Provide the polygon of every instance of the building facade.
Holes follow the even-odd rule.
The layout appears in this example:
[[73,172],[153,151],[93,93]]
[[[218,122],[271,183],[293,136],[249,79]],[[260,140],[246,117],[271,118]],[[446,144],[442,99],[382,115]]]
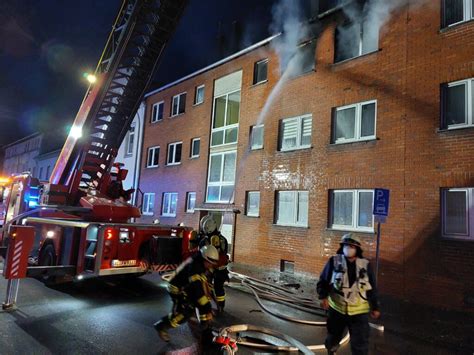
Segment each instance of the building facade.
[[[123,186],[125,190],[133,188],[137,191],[140,171],[141,155],[143,134],[143,130],[145,110],[145,105],[143,102],[140,106],[120,147],[115,161],[124,164],[123,168],[128,170],[127,178],[123,181]],[[135,204],[137,201],[138,193],[134,193],[131,201]]]
[[369,26],[377,22],[361,15],[352,18],[353,11],[331,7],[339,2],[322,2],[324,9],[318,17],[318,31],[301,42],[294,57],[299,64],[289,77],[273,47],[278,38],[271,38],[155,91],[147,94],[140,186],[144,193],[143,220],[159,219],[164,223],[184,223],[197,228],[202,211],[220,213],[230,229],[234,262],[305,273],[317,277],[328,257],[334,253],[343,234],[351,231],[361,237],[365,256],[374,260],[376,247],[376,224],[372,215],[374,188],[390,189],[389,217],[381,227],[379,286],[381,293],[437,305],[469,309],[474,306],[474,223],[474,164],[471,156],[474,145],[474,45],[473,7],[470,1],[440,1],[411,2],[389,9],[390,16],[379,21],[375,29]]
[[25,172],[30,172],[35,176],[37,171],[36,166],[36,158],[39,154],[43,137],[39,132],[31,135],[9,144],[3,147],[4,155],[3,170],[5,175],[19,174]]

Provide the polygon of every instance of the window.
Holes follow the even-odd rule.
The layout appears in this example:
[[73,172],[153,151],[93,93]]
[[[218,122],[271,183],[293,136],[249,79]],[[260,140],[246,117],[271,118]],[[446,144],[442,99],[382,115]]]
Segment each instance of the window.
[[373,26],[365,20],[361,22],[352,22],[339,26],[336,31],[335,50],[335,62],[339,62],[345,60],[363,55],[377,50],[378,48],[379,35],[377,26]]
[[306,73],[315,70],[315,55],[316,41],[312,40],[301,45],[297,49],[294,58],[289,61],[288,65],[291,65],[289,73],[290,77],[295,77]]
[[147,161],[147,168],[158,167],[159,163],[159,159],[160,147],[158,146],[154,146],[156,147],[152,147],[148,148]]
[[189,157],[194,158],[199,157],[200,153],[200,138],[193,138],[191,142],[191,156]]
[[182,142],[174,142],[176,143],[172,143],[168,144],[167,165],[176,165],[181,163]]
[[205,86],[203,85],[199,85],[201,86],[197,86],[195,90],[195,97],[194,104],[196,105],[200,104],[204,102],[204,90]]
[[373,206],[374,190],[330,190],[330,227],[334,229],[344,230],[361,231],[373,232],[373,228],[374,224],[373,219]]
[[453,129],[474,126],[473,114],[474,98],[474,79],[469,79],[442,85],[442,97],[443,107],[441,128]]
[[373,139],[375,139],[376,107],[376,101],[371,101],[337,108],[334,110],[333,119],[333,143],[343,143]]
[[259,61],[254,64],[254,73],[253,84],[256,84],[261,83],[267,81],[268,60],[269,59],[264,59]]
[[215,98],[214,105],[214,110],[212,131],[211,138],[211,146],[215,146],[227,144],[236,143],[238,136],[238,128],[240,108],[240,91],[227,94]]
[[470,229],[470,220],[473,214],[473,210],[470,207],[473,195],[473,188],[452,188],[450,189],[444,189],[442,197],[442,211],[443,209],[442,221],[443,235],[449,237],[465,239],[465,238],[474,237],[473,233]]
[[163,196],[162,212],[162,216],[169,217],[174,217],[176,216],[177,204],[178,194],[176,193],[164,193]]
[[50,176],[50,171],[51,167],[49,164],[46,169],[46,171],[45,180],[49,180]]
[[257,125],[251,127],[250,136],[250,149],[253,150],[262,149],[263,147],[263,141],[264,125]]
[[186,93],[182,93],[180,94],[175,96],[172,98],[171,117],[176,116],[185,112],[186,97]]
[[279,151],[286,151],[298,149],[309,148],[311,143],[312,122],[312,118],[311,114],[306,116],[301,116],[292,118],[288,118],[281,121],[280,128],[280,138]]
[[41,179],[43,178],[43,167],[40,167],[39,171],[39,175],[38,178]]
[[462,22],[467,21],[474,19],[474,0],[443,0],[443,27],[448,27]]
[[154,205],[155,197],[155,193],[144,193],[143,196],[143,200],[142,211],[143,215],[153,215],[154,211]]
[[246,216],[258,217],[259,215],[260,194],[260,192],[258,191],[249,191],[248,190],[247,195]]
[[196,198],[196,192],[189,192],[187,193],[186,206],[186,212],[190,213],[194,213]]
[[133,153],[134,144],[135,130],[135,126],[136,125],[132,124],[128,133],[128,135],[126,147],[126,155],[132,155]]
[[308,191],[277,191],[276,200],[276,224],[281,225],[295,226],[304,227],[308,227]]
[[207,202],[225,202],[227,203],[232,201],[234,187],[236,160],[236,151],[232,151],[228,152],[211,154],[210,158],[208,178]]
[[155,103],[152,108],[152,112],[151,123],[154,123],[162,120],[163,118],[164,107],[164,103],[162,100],[161,102]]

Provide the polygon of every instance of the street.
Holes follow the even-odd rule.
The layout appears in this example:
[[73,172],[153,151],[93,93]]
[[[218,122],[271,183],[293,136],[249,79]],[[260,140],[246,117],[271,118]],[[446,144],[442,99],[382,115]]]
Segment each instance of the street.
[[[188,325],[171,331],[172,342],[167,344],[160,340],[152,326],[155,321],[168,312],[171,303],[166,290],[165,284],[157,273],[140,278],[129,280],[116,281],[93,280],[86,283],[77,283],[50,288],[33,279],[21,280],[16,312],[0,312],[0,346],[2,354],[139,354],[163,354],[174,350],[190,348],[194,342]],[[295,324],[281,320],[260,310],[253,297],[246,293],[227,287],[227,304],[226,312],[215,320],[218,327],[246,323],[266,327],[292,336],[306,344],[323,344],[325,336],[325,327],[315,327]],[[389,330],[382,334],[372,329],[371,342],[371,354],[452,354],[457,352],[443,349],[418,341],[414,338],[406,339],[398,337]],[[269,353],[262,350],[254,350],[240,345],[238,354]],[[0,282],[0,294],[4,297],[7,281],[1,277]],[[349,345],[344,345],[337,354],[350,354]],[[297,311],[287,311],[291,316],[304,318],[302,314]],[[284,310],[283,306],[272,305],[280,311]],[[307,315],[306,319],[315,319]]]

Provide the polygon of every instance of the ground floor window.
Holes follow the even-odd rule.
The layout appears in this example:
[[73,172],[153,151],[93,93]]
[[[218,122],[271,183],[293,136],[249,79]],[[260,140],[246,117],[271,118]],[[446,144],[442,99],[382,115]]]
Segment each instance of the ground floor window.
[[450,238],[469,239],[474,238],[474,232],[470,225],[474,218],[474,209],[470,207],[474,196],[474,188],[450,188],[442,190],[442,227],[443,235]]
[[276,219],[276,224],[281,225],[304,227],[308,227],[308,191],[277,191],[276,196]]
[[334,229],[373,232],[374,221],[373,220],[373,206],[374,190],[331,190],[330,193],[330,209],[329,207],[330,215],[329,227]]
[[193,213],[195,208],[196,196],[196,192],[189,192],[187,193],[186,208],[186,212],[191,213]]
[[258,191],[248,191],[247,193],[246,216],[258,217],[259,215],[260,194],[260,192]]
[[178,194],[176,193],[170,193],[168,192],[163,194],[162,211],[162,216],[169,217],[174,217],[176,216],[177,204]]
[[154,205],[155,197],[155,193],[144,193],[143,196],[142,211],[143,215],[153,215],[154,211]]

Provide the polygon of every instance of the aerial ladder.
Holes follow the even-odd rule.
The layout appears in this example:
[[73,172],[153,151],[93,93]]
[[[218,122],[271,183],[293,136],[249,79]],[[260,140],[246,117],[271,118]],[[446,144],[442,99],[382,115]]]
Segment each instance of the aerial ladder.
[[48,283],[83,280],[89,278],[120,275],[139,276],[148,272],[172,270],[192,252],[192,243],[196,233],[189,227],[131,223],[132,219],[140,217],[140,209],[127,202],[132,191],[125,191],[122,185],[127,173],[120,164],[114,163],[119,147],[127,132],[168,43],[187,4],[187,0],[124,0],[94,74],[97,80],[88,89],[48,182],[44,183],[27,173],[12,177],[5,203],[6,210],[0,250],[4,258],[3,276],[9,280],[3,309],[14,308],[20,278],[37,277]]

